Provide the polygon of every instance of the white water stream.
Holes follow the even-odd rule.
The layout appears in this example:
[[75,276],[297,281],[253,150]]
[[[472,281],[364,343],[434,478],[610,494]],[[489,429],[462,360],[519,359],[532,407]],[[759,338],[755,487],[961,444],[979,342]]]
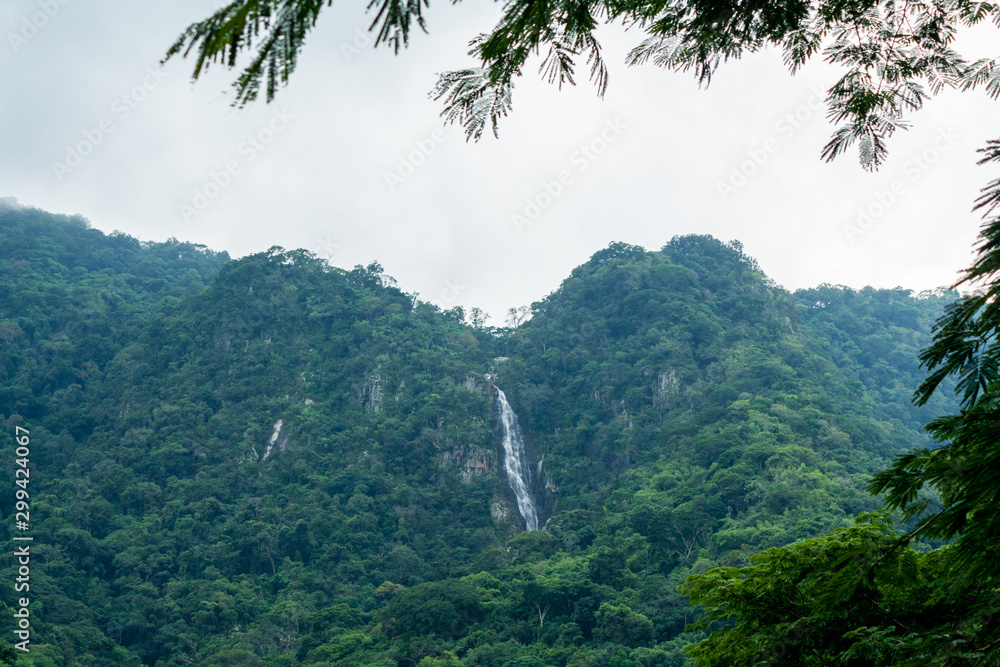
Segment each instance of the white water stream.
[[526,456],[525,445],[516,414],[509,404],[503,391],[498,388],[498,410],[501,424],[504,453],[504,464],[509,485],[515,494],[519,511],[525,522],[527,530],[538,530],[538,511],[530,490],[531,473]]

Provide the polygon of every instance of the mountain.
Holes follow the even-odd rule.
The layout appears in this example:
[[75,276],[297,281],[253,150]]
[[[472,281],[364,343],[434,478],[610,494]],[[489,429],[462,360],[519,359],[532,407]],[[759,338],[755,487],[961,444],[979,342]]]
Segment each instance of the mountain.
[[[922,424],[956,408],[948,394],[917,410],[908,400],[922,377],[915,355],[929,342],[931,325],[955,294],[825,287],[791,293],[772,283],[738,245],[700,236],[676,237],[657,252],[615,243],[578,268],[515,329],[469,325],[461,308],[443,311],[400,290],[377,263],[342,271],[305,252],[275,248],[238,260],[183,242],[150,243],[89,229],[85,221],[8,204],[0,208],[0,351],[0,415],[12,437],[20,425],[31,438],[31,650],[18,665],[231,665],[486,666],[681,665],[683,645],[702,636],[683,629],[699,614],[676,589],[686,576],[719,565],[743,565],[752,553],[823,533],[878,505],[863,484],[899,452],[929,443]],[[527,531],[509,476],[523,476],[522,502],[532,502],[543,530]],[[10,586],[1,595],[4,637],[12,637],[17,596]],[[516,421],[525,461],[509,473],[507,447]],[[0,508],[13,535],[15,497],[5,493]],[[8,456],[3,472],[14,481],[16,462]],[[17,567],[9,558],[2,572],[13,582]],[[500,419],[502,390],[511,413]],[[18,654],[0,642],[0,659]]]

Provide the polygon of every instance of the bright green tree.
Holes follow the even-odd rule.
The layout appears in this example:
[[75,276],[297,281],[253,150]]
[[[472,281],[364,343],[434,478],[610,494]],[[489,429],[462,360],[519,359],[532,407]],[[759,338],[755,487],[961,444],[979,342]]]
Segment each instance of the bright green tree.
[[865,666],[996,665],[998,595],[988,586],[949,587],[947,576],[961,550],[953,545],[922,554],[907,545],[901,546],[892,521],[885,512],[861,515],[852,527],[759,554],[748,568],[719,568],[689,578],[683,590],[706,612],[696,626],[715,631],[705,640],[686,649],[696,665],[735,667],[758,665],[850,665]]
[[[983,191],[976,208],[984,210],[986,219],[974,264],[967,271],[959,284],[976,289],[953,304],[935,326],[934,344],[922,353],[921,359],[931,373],[915,394],[916,403],[927,402],[947,376],[955,377],[962,400],[960,413],[935,420],[927,428],[943,446],[933,450],[921,449],[899,457],[891,469],[877,475],[870,486],[873,493],[886,493],[887,507],[903,510],[906,519],[921,518],[921,524],[904,538],[952,539],[957,553],[951,575],[962,584],[993,586],[1000,584],[997,535],[1000,528],[1000,336],[1000,217],[997,213],[1000,202],[1000,179],[994,179]],[[993,140],[984,151],[983,163],[1000,161],[1000,141]],[[919,495],[924,487],[930,487],[940,495],[940,504]]]

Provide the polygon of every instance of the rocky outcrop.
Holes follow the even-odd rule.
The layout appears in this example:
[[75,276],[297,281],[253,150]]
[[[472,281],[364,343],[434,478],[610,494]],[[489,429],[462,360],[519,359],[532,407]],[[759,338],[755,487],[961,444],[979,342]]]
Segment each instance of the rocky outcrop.
[[272,432],[263,455],[261,461],[267,460],[275,449],[282,451],[286,451],[289,438],[287,434],[282,435],[282,429],[284,425],[284,421],[280,419],[275,422],[272,428]]
[[466,484],[470,483],[474,478],[496,473],[495,452],[477,447],[459,446],[442,453],[443,459],[442,465],[454,465],[459,467],[458,475],[461,481]]
[[359,399],[367,412],[378,413],[382,410],[383,385],[383,378],[379,371],[377,370],[369,375],[365,383],[359,392]]
[[490,515],[496,525],[504,525],[512,523],[513,510],[503,498],[499,497],[494,497],[490,503]]

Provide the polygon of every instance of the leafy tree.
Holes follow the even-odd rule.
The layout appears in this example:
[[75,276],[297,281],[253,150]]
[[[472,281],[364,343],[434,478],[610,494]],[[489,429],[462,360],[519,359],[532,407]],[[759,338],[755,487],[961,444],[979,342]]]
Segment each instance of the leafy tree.
[[901,546],[891,518],[883,512],[860,515],[853,526],[784,547],[772,549],[752,557],[751,568],[719,568],[689,578],[682,590],[706,611],[695,627],[714,631],[708,638],[686,649],[696,665],[881,665],[995,665],[997,638],[1000,634],[996,617],[997,593],[988,583],[953,587],[947,580],[959,554],[953,545],[929,552],[919,552],[908,545]]
[[603,602],[596,614],[597,625],[594,630],[594,638],[599,641],[607,641],[630,646],[646,643],[652,640],[654,636],[653,624],[645,616],[636,613],[626,605],[614,605]]
[[[1000,580],[996,535],[1000,524],[1000,418],[1000,226],[1000,215],[995,215],[1000,201],[1000,179],[994,179],[984,190],[975,208],[984,209],[986,217],[976,260],[958,284],[980,287],[950,306],[934,328],[934,344],[922,353],[921,360],[931,373],[915,394],[917,404],[926,403],[948,377],[953,377],[962,400],[960,413],[934,420],[927,428],[943,446],[936,449],[919,449],[899,457],[891,468],[875,476],[871,486],[872,493],[885,493],[887,507],[902,510],[905,519],[921,518],[921,525],[906,535],[904,541],[915,538],[953,540],[956,553],[952,575],[963,585],[996,585]],[[991,141],[980,164],[1000,161],[1000,141]],[[940,504],[919,494],[926,485],[940,495]],[[936,506],[936,511],[927,516],[929,507]]]
[[463,628],[479,619],[484,611],[480,595],[469,582],[456,581],[449,582],[421,584],[403,592],[392,599],[383,612],[383,623],[394,633],[438,633],[450,635],[460,632]]
[[[583,59],[600,96],[606,91],[609,75],[595,31],[602,21],[640,28],[646,37],[627,57],[630,64],[652,63],[675,70],[690,71],[706,86],[721,63],[772,45],[783,49],[785,63],[793,73],[818,53],[846,71],[827,93],[831,117],[840,124],[822,154],[830,160],[857,142],[862,165],[875,170],[887,155],[886,141],[896,130],[907,128],[906,113],[920,109],[926,99],[946,87],[964,90],[983,86],[994,99],[1000,92],[1000,77],[994,60],[968,61],[954,49],[955,34],[963,27],[1000,19],[1000,5],[966,0],[938,0],[900,3],[893,0],[789,0],[784,2],[711,0],[689,2],[584,0],[564,5],[541,5],[533,0],[515,0],[507,4],[498,25],[472,41],[470,54],[478,61],[475,66],[442,74],[432,95],[445,101],[444,118],[461,124],[469,138],[479,139],[488,125],[496,135],[498,121],[511,110],[513,85],[532,54],[545,53],[539,70],[546,80],[557,85],[575,84],[577,61]],[[233,69],[244,51],[254,55],[234,84],[237,106],[256,99],[263,84],[269,102],[293,72],[306,37],[330,2],[319,0],[232,0],[206,19],[189,26],[169,49],[166,56],[195,54],[194,80],[214,61]],[[408,44],[415,26],[426,32],[425,1],[375,0],[367,8],[374,13],[370,30],[376,33],[374,45],[388,44],[397,52]]]
[[[934,328],[934,342],[919,358],[931,373],[915,393],[915,402],[923,405],[952,377],[961,397],[959,413],[932,420],[927,429],[941,445],[935,449],[921,448],[898,456],[890,468],[875,475],[867,487],[874,494],[885,493],[886,508],[900,511],[904,521],[918,524],[900,537],[887,515],[862,515],[853,528],[756,555],[752,567],[715,569],[689,578],[684,589],[707,612],[697,627],[715,630],[709,638],[687,649],[697,665],[746,665],[785,661],[791,664],[926,665],[995,665],[1000,654],[1000,617],[997,613],[1000,568],[997,557],[997,534],[1000,523],[1000,342],[1000,218],[994,214],[1000,201],[1000,178],[986,186],[977,204],[987,215],[976,261],[959,283],[983,287],[951,304]],[[1000,142],[991,142],[982,163],[1000,161]],[[928,552],[926,541],[949,542]]]
[[[949,295],[918,298],[905,291],[828,289],[789,294],[770,282],[738,245],[704,237],[676,237],[657,252],[615,243],[575,269],[558,290],[521,312],[532,316],[514,328],[476,328],[399,290],[376,262],[343,272],[302,251],[270,250],[235,261],[178,242],[147,244],[89,229],[80,221],[17,208],[0,212],[1,324],[12,322],[22,331],[0,347],[0,409],[7,433],[30,428],[32,457],[34,663],[49,665],[330,664],[369,667],[439,661],[469,665],[681,665],[681,647],[709,633],[682,629],[699,615],[675,590],[680,581],[719,566],[743,567],[761,550],[819,536],[877,504],[860,486],[898,452],[930,443],[918,430],[920,414],[900,409],[900,395],[917,388],[916,352]],[[502,386],[521,417],[546,530],[517,533],[494,432],[493,383]],[[968,613],[958,632],[978,651],[992,631]],[[864,558],[877,574],[898,561],[887,538]],[[0,591],[0,631],[13,630],[15,591]],[[832,590],[863,585],[824,565]],[[946,563],[918,556],[918,571],[936,577]],[[16,497],[0,498],[0,510],[12,525]],[[939,414],[958,409],[947,397],[927,408]],[[961,600],[982,611],[990,599],[967,594]],[[0,466],[14,480],[13,456]],[[12,581],[18,564],[0,565]]]

